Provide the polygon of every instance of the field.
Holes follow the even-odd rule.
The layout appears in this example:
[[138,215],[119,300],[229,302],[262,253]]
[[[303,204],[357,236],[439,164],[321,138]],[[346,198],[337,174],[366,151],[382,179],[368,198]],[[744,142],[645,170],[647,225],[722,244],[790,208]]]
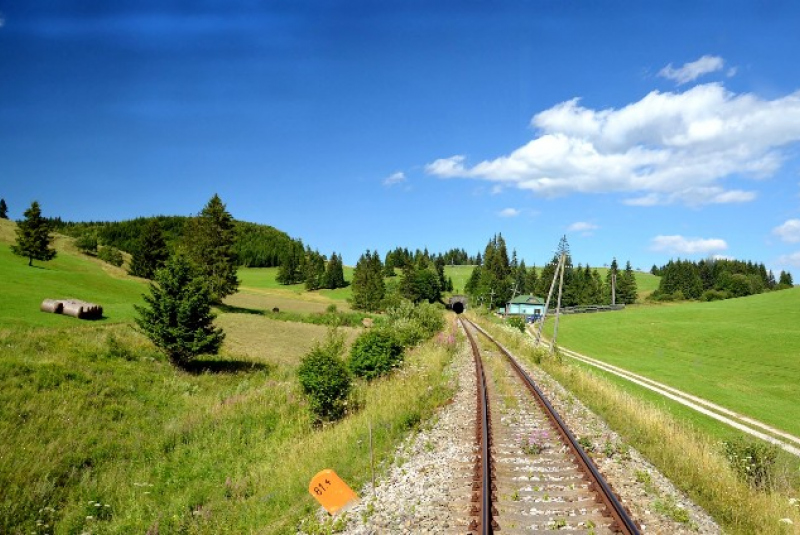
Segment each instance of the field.
[[445,276],[452,278],[454,289],[452,293],[455,294],[464,294],[464,288],[475,267],[471,265],[457,265],[449,266],[445,266]]
[[143,281],[127,276],[124,271],[96,259],[79,254],[71,248],[66,237],[55,241],[60,254],[50,262],[34,261],[33,266],[29,268],[27,259],[14,255],[8,248],[15,240],[14,223],[0,219],[0,270],[3,274],[1,283],[3,300],[0,310],[0,326],[33,325],[64,327],[75,325],[78,321],[70,317],[39,312],[39,306],[45,298],[74,298],[101,304],[104,309],[104,318],[101,323],[131,322],[134,312],[132,304],[141,302],[141,294],[148,288]]
[[[654,291],[658,288],[661,278],[648,272],[634,271],[634,275],[637,285],[639,300],[643,300]],[[602,280],[605,281],[609,270],[606,268],[593,268],[597,270]]]
[[[369,479],[368,428],[372,426],[376,463],[390,456],[397,442],[451,396],[449,380],[443,370],[452,355],[450,346],[433,341],[409,353],[405,371],[370,384],[358,383],[352,400],[360,409],[335,426],[315,427],[295,375],[300,359],[314,344],[328,335],[328,326],[291,321],[276,321],[247,309],[281,308],[298,313],[320,312],[335,302],[315,294],[293,297],[293,291],[272,287],[266,273],[244,273],[244,292],[231,297],[216,321],[228,334],[219,356],[195,360],[187,370],[174,368],[132,325],[133,304],[139,302],[147,284],[72,250],[68,239],[58,238],[59,258],[29,269],[26,259],[12,255],[7,248],[13,240],[13,223],[0,221],[0,291],[5,309],[0,316],[0,490],[0,533],[290,533],[318,507],[307,491],[308,480],[320,469],[333,468],[357,490]],[[50,296],[68,296],[96,301],[105,306],[107,319],[91,322],[39,312],[40,299]],[[350,342],[361,329],[338,328]]]
[[800,288],[725,301],[651,306],[632,306],[621,312],[564,316],[559,327],[558,344],[692,393],[795,434],[800,434],[800,407],[795,400],[800,399],[800,331]]

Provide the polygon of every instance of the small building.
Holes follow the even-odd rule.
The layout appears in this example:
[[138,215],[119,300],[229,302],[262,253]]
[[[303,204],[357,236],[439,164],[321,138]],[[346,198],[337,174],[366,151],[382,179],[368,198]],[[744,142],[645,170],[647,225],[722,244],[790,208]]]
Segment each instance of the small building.
[[542,298],[532,295],[519,295],[507,303],[505,310],[505,315],[533,316],[535,317],[544,315],[545,311],[545,303]]

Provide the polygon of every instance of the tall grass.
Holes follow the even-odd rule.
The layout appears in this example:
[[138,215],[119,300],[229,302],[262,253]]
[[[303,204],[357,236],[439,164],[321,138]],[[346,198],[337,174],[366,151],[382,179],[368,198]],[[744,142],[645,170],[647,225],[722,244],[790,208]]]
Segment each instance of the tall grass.
[[[368,425],[373,427],[377,459],[386,459],[400,438],[450,396],[450,386],[442,371],[452,355],[447,342],[430,341],[409,354],[403,372],[358,388],[363,409],[332,426],[316,430],[293,372],[305,345],[288,346],[275,358],[258,356],[252,348],[244,354],[231,345],[217,358],[198,362],[191,372],[175,369],[162,358],[143,337],[126,325],[90,325],[78,329],[4,328],[0,334],[0,533],[222,533],[293,533],[301,519],[317,508],[307,489],[308,481],[319,469],[331,467],[356,489],[369,478],[367,447]],[[323,337],[326,327],[298,325],[307,338],[316,328]]]
[[662,409],[624,392],[602,377],[574,365],[535,353],[528,338],[483,320],[483,325],[507,347],[531,364],[540,359],[539,366],[562,384],[594,411],[601,416],[627,441],[636,448],[677,486],[708,511],[728,532],[745,534],[760,533],[793,533],[800,524],[800,512],[789,500],[796,491],[785,485],[772,492],[759,491],[750,487],[739,478],[728,462],[718,441],[691,428]]

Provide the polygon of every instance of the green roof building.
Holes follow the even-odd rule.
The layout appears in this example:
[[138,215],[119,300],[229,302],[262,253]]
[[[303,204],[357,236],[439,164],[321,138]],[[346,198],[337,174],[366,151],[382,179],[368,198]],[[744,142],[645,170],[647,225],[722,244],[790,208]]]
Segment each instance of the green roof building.
[[513,315],[532,316],[543,315],[545,312],[545,303],[542,298],[532,295],[519,295],[507,303],[505,311],[506,315]]

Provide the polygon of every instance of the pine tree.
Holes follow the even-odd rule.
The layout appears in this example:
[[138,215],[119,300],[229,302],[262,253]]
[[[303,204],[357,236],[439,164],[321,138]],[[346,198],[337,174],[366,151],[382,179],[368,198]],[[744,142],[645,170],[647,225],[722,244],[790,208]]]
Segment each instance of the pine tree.
[[0,198],[0,219],[8,219],[7,211],[8,209],[6,202],[4,198]]
[[309,247],[306,252],[305,269],[305,284],[306,290],[312,291],[323,287],[325,275],[325,258],[316,251],[312,251]]
[[635,304],[638,293],[638,289],[633,270],[630,261],[627,261],[625,270],[621,275],[620,279],[622,283],[619,292],[621,302],[627,304]]
[[779,285],[793,286],[793,281],[791,273],[787,271],[781,271],[779,277]]
[[217,354],[224,337],[224,331],[213,326],[214,315],[211,311],[212,296],[199,267],[194,265],[188,258],[182,255],[176,255],[168,261],[164,267],[156,272],[155,283],[150,284],[150,295],[144,295],[145,306],[133,305],[138,315],[135,320],[140,329],[147,335],[156,346],[164,352],[173,364],[184,367],[195,357],[200,354]]
[[158,220],[154,218],[149,221],[144,228],[132,257],[129,272],[132,275],[148,279],[153,279],[157,270],[161,268],[168,258],[169,254],[162,230]]
[[235,232],[233,219],[216,193],[210,200],[198,216],[189,221],[188,227],[186,247],[190,259],[196,263],[202,274],[207,280],[213,301],[220,302],[223,298],[236,292],[238,288],[239,282],[236,274],[238,265],[234,250]]
[[360,257],[353,274],[352,289],[352,307],[358,310],[373,311],[379,311],[383,299],[385,294],[385,286],[382,271],[382,263],[377,252],[372,253],[368,250],[365,254]]
[[537,268],[533,265],[527,272],[525,279],[525,283],[526,293],[542,296],[538,292],[539,280]]
[[24,212],[25,219],[17,222],[16,234],[17,232],[16,245],[11,246],[12,253],[29,258],[29,267],[34,259],[42,261],[49,261],[56,257],[56,251],[49,247],[53,238],[49,231],[49,226],[47,220],[42,218],[40,208],[38,202],[33,201],[29,209]]
[[296,284],[303,282],[305,275],[304,271],[305,265],[305,250],[301,241],[294,241],[288,248],[281,257],[280,264],[276,279],[280,284],[289,285]]
[[330,259],[327,264],[325,269],[324,282],[323,287],[329,289],[344,288],[347,284],[344,278],[342,261],[340,256],[333,252]]

